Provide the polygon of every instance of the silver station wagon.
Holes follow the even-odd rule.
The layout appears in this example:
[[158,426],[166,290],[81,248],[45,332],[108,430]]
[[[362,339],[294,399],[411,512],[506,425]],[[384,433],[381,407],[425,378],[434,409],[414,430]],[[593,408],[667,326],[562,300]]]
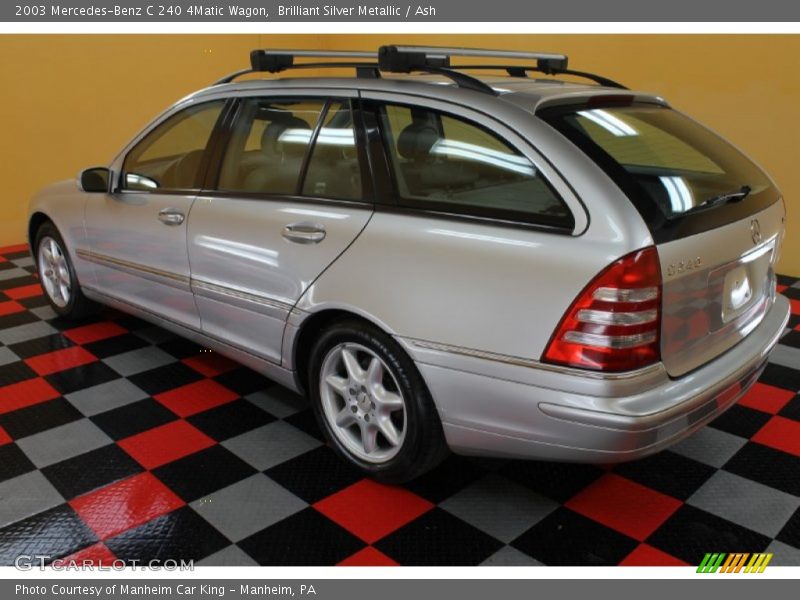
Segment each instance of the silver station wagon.
[[[125,310],[224,354],[309,397],[323,431],[339,454],[371,476],[386,482],[406,481],[434,467],[451,450],[457,453],[603,463],[635,459],[659,451],[695,431],[736,402],[760,374],[789,317],[788,300],[776,294],[775,268],[784,231],[785,204],[774,182],[740,151],[657,96],[630,90],[600,75],[570,70],[564,55],[455,48],[384,46],[377,52],[253,51],[249,68],[183,99],[153,121],[109,163],[41,191],[30,203],[29,237],[44,289],[56,313],[78,319],[101,303]],[[356,77],[237,79],[240,75],[328,67],[354,69]]]

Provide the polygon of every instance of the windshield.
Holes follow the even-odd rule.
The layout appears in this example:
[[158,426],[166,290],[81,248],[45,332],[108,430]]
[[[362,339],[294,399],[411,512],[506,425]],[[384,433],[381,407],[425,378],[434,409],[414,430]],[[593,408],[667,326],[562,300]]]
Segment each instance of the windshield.
[[[540,116],[569,138],[600,165],[628,195],[652,227],[657,229],[690,212],[719,210],[725,204],[748,204],[752,213],[777,199],[777,193],[767,176],[738,150],[715,134],[677,111],[655,104],[636,103],[627,105],[585,106],[562,107],[541,111]],[[733,211],[740,215],[742,209]]]

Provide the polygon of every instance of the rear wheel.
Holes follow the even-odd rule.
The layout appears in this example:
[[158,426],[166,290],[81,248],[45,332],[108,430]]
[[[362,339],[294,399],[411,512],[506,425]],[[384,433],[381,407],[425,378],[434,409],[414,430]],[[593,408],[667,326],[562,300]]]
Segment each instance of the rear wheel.
[[318,422],[336,450],[347,460],[375,479],[389,483],[400,483],[414,478],[432,468],[446,456],[447,450],[437,412],[427,389],[413,362],[392,338],[374,327],[359,321],[348,321],[336,324],[323,332],[313,349],[310,364],[309,388]]
[[35,237],[34,246],[36,254],[35,258],[41,284],[50,305],[55,312],[60,316],[72,319],[82,319],[96,310],[96,305],[84,296],[80,287],[71,261],[62,238],[55,226],[49,221],[40,226]]

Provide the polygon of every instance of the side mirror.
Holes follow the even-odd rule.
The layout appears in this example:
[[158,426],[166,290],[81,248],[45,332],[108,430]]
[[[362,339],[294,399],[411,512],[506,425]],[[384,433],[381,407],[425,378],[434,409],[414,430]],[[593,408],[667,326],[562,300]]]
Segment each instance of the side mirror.
[[108,193],[111,177],[111,173],[109,169],[105,167],[94,167],[83,170],[80,174],[78,180],[79,187],[82,191],[92,193]]

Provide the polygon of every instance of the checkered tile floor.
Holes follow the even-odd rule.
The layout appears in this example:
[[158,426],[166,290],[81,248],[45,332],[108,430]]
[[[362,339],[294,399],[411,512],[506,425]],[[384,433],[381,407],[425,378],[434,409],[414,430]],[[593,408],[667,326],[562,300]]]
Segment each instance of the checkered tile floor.
[[191,559],[207,565],[538,565],[696,565],[707,551],[774,551],[773,564],[800,564],[800,282],[781,277],[781,291],[792,299],[793,315],[789,329],[759,382],[738,405],[688,440],[651,458],[610,468],[537,462],[481,460],[451,457],[435,471],[405,487],[387,487],[362,478],[326,448],[305,401],[248,370],[138,319],[108,311],[92,321],[78,325],[55,318],[43,297],[25,246],[0,249],[0,564],[9,564],[21,553],[85,559]]

